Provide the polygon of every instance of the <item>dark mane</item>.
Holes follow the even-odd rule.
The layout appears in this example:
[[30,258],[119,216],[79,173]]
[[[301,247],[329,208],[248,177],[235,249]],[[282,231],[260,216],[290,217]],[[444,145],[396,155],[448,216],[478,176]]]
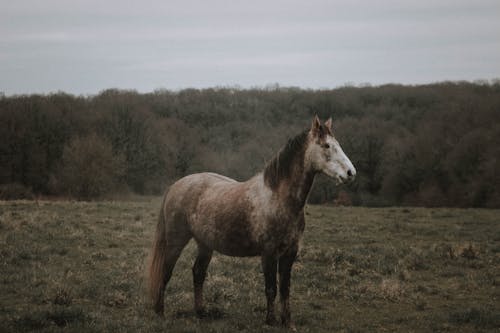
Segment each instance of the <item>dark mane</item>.
[[275,189],[279,184],[281,180],[290,176],[292,164],[295,157],[303,148],[308,136],[308,129],[293,138],[289,139],[287,143],[277,154],[273,159],[268,162],[264,169],[263,174],[265,183],[272,189]]

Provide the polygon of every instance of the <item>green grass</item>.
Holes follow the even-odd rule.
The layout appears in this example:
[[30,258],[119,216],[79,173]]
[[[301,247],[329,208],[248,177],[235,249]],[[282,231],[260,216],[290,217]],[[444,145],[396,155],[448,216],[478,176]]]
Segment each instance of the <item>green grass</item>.
[[[145,264],[157,218],[161,198],[148,198],[135,202],[38,202],[26,201],[0,202],[0,331],[147,332],[283,332],[281,328],[264,325],[265,307],[264,287],[259,258],[231,258],[216,254],[211,263],[205,289],[209,315],[207,319],[198,320],[192,310],[191,266],[194,260],[195,246],[190,242],[179,260],[167,290],[165,319],[154,316],[145,295]],[[376,332],[380,331],[417,332],[443,331],[450,332],[498,332],[500,325],[500,210],[459,209],[387,208],[376,209],[308,206],[306,229],[298,261],[293,270],[291,300],[293,318],[299,332]]]

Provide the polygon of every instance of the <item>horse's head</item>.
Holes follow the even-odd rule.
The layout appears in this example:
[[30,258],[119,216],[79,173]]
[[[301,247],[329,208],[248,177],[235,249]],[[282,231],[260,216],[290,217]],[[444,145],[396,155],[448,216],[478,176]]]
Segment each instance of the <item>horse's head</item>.
[[306,150],[305,159],[307,165],[315,171],[322,172],[330,177],[334,178],[338,185],[347,181],[352,181],[355,177],[356,171],[353,165],[347,156],[346,156],[337,140],[335,138],[332,131],[332,121],[330,117],[322,126],[317,116],[315,116],[309,134],[309,144]]

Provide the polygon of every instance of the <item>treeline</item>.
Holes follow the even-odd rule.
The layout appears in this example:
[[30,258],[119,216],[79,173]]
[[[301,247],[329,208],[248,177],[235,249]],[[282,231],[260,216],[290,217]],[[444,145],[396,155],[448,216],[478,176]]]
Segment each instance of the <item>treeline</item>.
[[176,92],[164,90],[143,94],[134,91],[106,90],[96,96],[85,97],[58,93],[47,95],[0,96],[0,198],[46,195],[91,199],[124,193],[161,194],[168,184],[185,175],[201,171],[214,171],[243,181],[260,170],[288,139],[308,126],[314,114],[323,119],[333,116],[336,136],[359,172],[356,182],[348,186],[337,188],[326,177],[318,177],[310,202],[336,202],[344,204],[500,207],[500,81],[487,82],[452,82],[415,86],[389,85],[374,87],[344,87],[331,90],[307,90],[275,86],[264,89],[188,89]]

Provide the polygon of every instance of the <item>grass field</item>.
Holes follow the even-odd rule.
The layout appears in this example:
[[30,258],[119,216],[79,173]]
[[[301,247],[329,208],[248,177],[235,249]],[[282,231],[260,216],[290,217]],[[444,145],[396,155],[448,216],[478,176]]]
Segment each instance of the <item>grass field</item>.
[[[0,202],[0,331],[141,332],[281,332],[286,330],[264,325],[265,301],[263,280],[259,258],[240,259],[214,255],[204,289],[210,317],[198,320],[192,309],[192,283],[191,270],[195,247],[190,243],[179,260],[167,290],[165,319],[160,319],[154,315],[145,296],[144,268],[160,204],[160,198],[149,198],[136,202]],[[307,206],[306,229],[299,259],[293,269],[291,294],[292,316],[299,332],[429,332],[434,331],[459,332],[498,332],[500,328],[500,210],[397,208],[378,209]]]

